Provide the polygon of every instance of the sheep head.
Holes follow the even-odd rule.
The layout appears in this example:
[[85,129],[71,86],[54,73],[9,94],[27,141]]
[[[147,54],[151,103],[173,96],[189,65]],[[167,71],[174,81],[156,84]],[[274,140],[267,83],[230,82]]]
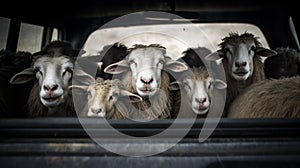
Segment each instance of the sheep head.
[[194,113],[198,115],[205,114],[209,111],[209,109],[211,102],[212,89],[214,87],[218,89],[224,89],[228,86],[227,85],[224,81],[210,77],[209,76],[208,72],[202,67],[198,68],[193,68],[192,71],[193,73],[182,78],[184,79],[170,83],[170,86],[171,90],[175,90],[182,89],[183,92],[185,96],[184,98],[187,98]]
[[[75,85],[69,86],[76,92],[80,92],[82,91],[87,93],[88,97],[88,101],[87,105],[88,109],[86,115],[90,117],[101,117],[109,119],[113,116],[115,111],[116,111],[115,107],[116,108],[115,104],[122,99],[126,100],[127,97],[129,102],[137,102],[142,100],[142,98],[141,97],[130,92],[125,89],[124,88],[119,80],[115,79],[116,80],[103,80],[102,78],[98,78],[88,86],[80,85]],[[129,114],[123,114],[125,116]]]
[[65,102],[65,98],[69,94],[68,87],[71,81],[74,66],[74,62],[71,58],[67,56],[63,56],[55,57],[47,55],[42,56],[37,58],[33,63],[32,67],[26,69],[18,73],[12,77],[10,82],[13,84],[22,84],[34,79],[37,79],[39,86],[39,90],[40,90],[39,94],[41,103],[45,106],[49,108],[55,107]]
[[161,81],[161,74],[162,70],[169,70],[175,72],[181,72],[186,70],[189,68],[185,64],[178,61],[173,60],[165,55],[166,53],[165,48],[157,45],[152,45],[146,46],[142,45],[138,45],[131,49],[130,49],[129,53],[125,59],[116,63],[115,63],[108,66],[103,70],[107,73],[115,74],[119,74],[130,70],[132,75],[132,83],[134,88],[139,95],[143,97],[150,97],[154,95],[160,87]]
[[[260,59],[260,56],[264,57],[268,57],[276,55],[276,51],[275,51],[262,47],[260,42],[258,41],[258,37],[256,37],[252,34],[246,32],[240,35],[236,33],[230,33],[228,37],[223,38],[222,41],[223,42],[218,45],[222,48],[217,52],[217,54],[227,62],[227,67],[231,77],[232,77],[236,80],[240,81],[244,81],[251,77],[253,73],[254,67],[254,59]],[[206,58],[210,60],[216,60],[216,53],[214,53],[206,57]]]

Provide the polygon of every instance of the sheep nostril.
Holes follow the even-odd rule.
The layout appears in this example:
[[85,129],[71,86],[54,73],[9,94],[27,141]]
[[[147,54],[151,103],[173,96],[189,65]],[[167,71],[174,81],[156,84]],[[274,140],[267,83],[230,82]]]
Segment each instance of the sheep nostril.
[[51,91],[53,91],[57,89],[58,87],[58,85],[53,85],[51,89]]
[[205,103],[206,102],[206,98],[202,98],[204,99],[200,99],[200,103]]
[[241,68],[241,67],[245,67],[247,64],[247,62],[235,62],[235,66]]
[[55,84],[51,86],[49,85],[44,85],[43,88],[45,91],[54,91],[59,87],[57,86],[59,85]]
[[153,82],[153,78],[148,79],[144,79],[142,78],[140,79],[142,83],[147,84],[149,84]]
[[205,98],[200,99],[196,98],[196,102],[200,103],[201,104],[205,103],[207,99]]
[[48,91],[52,89],[47,85],[45,85],[43,86],[44,90]]
[[97,114],[101,113],[102,111],[102,109],[100,108],[91,108],[92,113]]

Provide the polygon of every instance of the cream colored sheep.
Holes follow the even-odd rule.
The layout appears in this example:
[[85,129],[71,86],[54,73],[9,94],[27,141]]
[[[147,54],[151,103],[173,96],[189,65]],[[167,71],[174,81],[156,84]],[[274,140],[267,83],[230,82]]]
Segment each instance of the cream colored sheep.
[[235,99],[231,105],[228,115],[229,118],[300,118],[300,102],[299,104],[300,97],[300,77],[299,77],[284,78],[276,80],[267,80],[259,82],[254,84],[249,87]]
[[178,81],[172,82],[170,85],[171,90],[176,90],[180,89],[181,91],[176,94],[174,100],[174,104],[172,110],[172,117],[176,117],[181,108],[184,114],[180,114],[179,117],[195,117],[196,115],[201,116],[206,116],[209,110],[211,104],[212,98],[212,90],[214,86],[217,89],[225,89],[227,85],[222,80],[214,79],[209,76],[208,72],[205,67],[197,67],[192,68],[190,73],[184,74],[182,79]]
[[80,92],[82,91],[87,93],[87,102],[86,106],[84,110],[81,114],[82,116],[95,117],[100,117],[108,119],[113,119],[117,120],[130,118],[133,111],[128,109],[132,106],[130,102],[137,102],[143,99],[139,96],[134,94],[126,90],[125,88],[118,79],[110,80],[105,80],[101,78],[97,78],[96,80],[92,82],[89,86],[74,85],[70,86],[75,92]]
[[126,88],[132,93],[140,95],[144,100],[133,104],[139,110],[141,115],[146,113],[147,117],[142,119],[144,120],[163,119],[170,118],[170,113],[171,105],[169,85],[169,77],[166,71],[178,72],[182,72],[187,70],[187,66],[183,63],[173,60],[169,57],[166,56],[166,51],[164,47],[155,44],[147,46],[143,45],[137,45],[130,49],[129,48],[129,53],[124,60],[118,62],[108,66],[103,70],[107,73],[111,73],[119,77]]

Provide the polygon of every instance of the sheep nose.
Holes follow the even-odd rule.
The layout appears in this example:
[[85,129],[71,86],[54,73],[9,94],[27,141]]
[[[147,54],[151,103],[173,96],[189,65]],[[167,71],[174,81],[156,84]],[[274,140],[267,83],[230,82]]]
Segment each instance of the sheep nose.
[[147,84],[149,84],[153,82],[153,78],[152,77],[148,79],[144,78],[142,78],[140,79],[142,83]]
[[247,64],[247,62],[235,62],[235,66],[239,68],[242,68],[246,66]]
[[98,114],[102,112],[102,109],[100,108],[91,108],[91,112],[95,114]]
[[58,87],[58,85],[56,84],[52,84],[54,85],[44,85],[43,87],[45,91],[55,91]]
[[196,98],[196,102],[200,103],[201,104],[205,103],[207,99],[205,98],[200,99]]

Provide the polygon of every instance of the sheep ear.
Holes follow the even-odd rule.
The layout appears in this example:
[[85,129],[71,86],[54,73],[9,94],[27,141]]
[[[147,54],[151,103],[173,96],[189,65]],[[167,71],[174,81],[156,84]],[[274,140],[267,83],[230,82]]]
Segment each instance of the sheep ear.
[[88,86],[78,85],[72,85],[68,87],[68,88],[72,90],[72,92],[79,94],[82,94],[87,92],[88,88]]
[[32,68],[28,68],[16,74],[11,78],[10,83],[13,84],[22,84],[30,81],[34,79],[35,79],[35,74]]
[[222,89],[226,89],[227,87],[227,86],[226,82],[223,81],[219,79],[215,79],[214,82],[215,89],[216,88],[221,90]]
[[179,90],[180,88],[181,82],[177,81],[173,81],[175,82],[171,82],[169,85],[169,89],[174,91],[175,90]]
[[256,55],[258,56],[265,57],[269,57],[277,55],[277,52],[273,50],[262,47],[258,47],[256,50]]
[[76,67],[73,71],[73,83],[76,84],[83,85],[87,86],[94,82],[95,80],[92,76],[85,72],[80,68]]
[[170,59],[172,58],[166,57],[165,62],[164,68],[168,70],[170,70],[174,72],[182,72],[188,70],[188,66],[185,63],[178,61]]
[[206,60],[211,61],[216,61],[224,57],[224,56],[223,52],[219,50],[219,51],[214,52],[206,56],[205,57]]
[[128,61],[126,60],[122,60],[120,61],[107,66],[104,70],[105,73],[114,74],[120,74],[127,71],[129,67]]
[[120,89],[120,98],[125,97],[123,98],[128,97],[129,97],[131,103],[132,102],[139,102],[143,100],[142,97],[141,97],[126,90],[122,89]]

